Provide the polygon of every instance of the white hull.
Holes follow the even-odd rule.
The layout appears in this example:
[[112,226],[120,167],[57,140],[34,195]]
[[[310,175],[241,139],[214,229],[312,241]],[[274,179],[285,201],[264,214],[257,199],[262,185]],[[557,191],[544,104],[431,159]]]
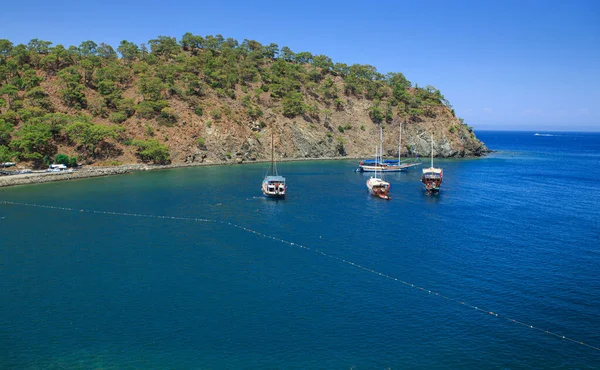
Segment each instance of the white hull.
[[264,180],[262,186],[262,191],[264,196],[272,198],[284,198],[286,194],[287,187],[285,183],[273,184],[266,180]]
[[420,165],[420,163],[405,163],[407,164],[395,165],[376,166],[372,165],[359,165],[359,171],[362,172],[400,172],[405,171],[412,167]]

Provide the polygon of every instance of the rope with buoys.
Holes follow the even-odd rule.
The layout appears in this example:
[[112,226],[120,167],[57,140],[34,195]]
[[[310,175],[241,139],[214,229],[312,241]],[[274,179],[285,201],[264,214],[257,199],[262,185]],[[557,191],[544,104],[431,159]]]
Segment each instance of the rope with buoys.
[[600,347],[596,346],[541,328],[526,323],[500,314],[496,312],[473,305],[455,298],[450,297],[431,290],[377,271],[337,256],[326,253],[320,250],[265,234],[227,221],[188,217],[166,216],[105,211],[78,209],[74,208],[53,206],[7,201],[0,201],[1,204],[41,208],[72,212],[81,212],[95,214],[146,218],[157,219],[166,219],[184,221],[199,222],[221,224],[236,228],[254,234],[258,236],[312,252],[335,260],[407,286],[418,290],[464,306],[485,314],[491,315],[545,334],[577,344],[581,345],[596,351],[600,351]]

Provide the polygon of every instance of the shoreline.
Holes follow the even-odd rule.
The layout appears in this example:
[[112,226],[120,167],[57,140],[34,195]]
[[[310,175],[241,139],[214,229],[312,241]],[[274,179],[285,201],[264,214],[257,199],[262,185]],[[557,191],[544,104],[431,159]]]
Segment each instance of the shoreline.
[[[164,165],[142,164],[129,164],[114,166],[89,166],[83,169],[60,172],[35,172],[23,174],[8,175],[0,176],[0,188],[7,187],[63,181],[99,177],[121,175],[141,171],[153,171],[189,167],[215,166],[228,165],[241,165],[255,163],[267,163],[271,160],[265,160],[245,161],[239,162],[232,160],[227,161],[188,163],[181,163]],[[354,159],[360,159],[357,157],[346,157],[342,158],[336,157],[325,157],[323,158],[289,158],[277,160],[280,162],[307,161]]]
[[[233,159],[229,161],[225,161],[189,163],[181,163],[165,165],[141,164],[128,164],[116,166],[90,166],[83,169],[61,172],[42,172],[0,176],[0,188],[23,185],[40,184],[46,183],[98,177],[121,175],[141,171],[153,171],[178,168],[209,166],[236,165],[241,165],[257,163],[267,163],[271,160],[237,161]],[[276,162],[318,161],[335,160],[359,160],[365,157],[322,157],[320,158],[286,158],[280,159]],[[479,158],[476,156],[471,157],[463,157],[463,159],[474,158]]]

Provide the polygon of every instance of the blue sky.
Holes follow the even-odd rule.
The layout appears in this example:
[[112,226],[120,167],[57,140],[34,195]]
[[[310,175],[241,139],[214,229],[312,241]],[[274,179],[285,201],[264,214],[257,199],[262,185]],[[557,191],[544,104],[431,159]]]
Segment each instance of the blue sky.
[[251,39],[267,44],[272,42],[289,47],[295,52],[306,51],[330,56],[335,62],[371,64],[381,72],[401,72],[415,84],[436,86],[453,105],[458,116],[477,129],[558,130],[600,131],[600,1],[370,1],[304,1],[300,2],[268,1],[107,1],[99,2],[30,0],[25,3],[7,2],[0,13],[0,38],[6,38],[17,44],[37,38],[65,45],[77,45],[86,40],[108,43],[115,47],[124,39],[138,43],[163,35],[180,38],[186,31],[198,35],[219,34],[239,40]]

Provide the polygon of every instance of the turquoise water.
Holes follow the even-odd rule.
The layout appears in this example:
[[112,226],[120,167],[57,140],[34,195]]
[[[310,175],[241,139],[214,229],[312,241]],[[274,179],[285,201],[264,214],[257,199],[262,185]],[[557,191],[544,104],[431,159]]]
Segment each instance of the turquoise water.
[[393,200],[386,202],[368,196],[366,186],[367,174],[353,173],[357,161],[289,162],[278,165],[288,182],[288,197],[282,202],[260,197],[260,184],[266,168],[264,164],[177,169],[95,179],[0,189],[0,201],[20,203],[0,204],[0,368],[37,369],[90,368],[170,368],[345,368],[364,369],[599,368],[600,352],[600,134],[560,133],[548,137],[520,132],[482,132],[477,135],[498,152],[482,159],[436,160],[445,175],[440,195],[425,195],[418,171],[388,175]]

